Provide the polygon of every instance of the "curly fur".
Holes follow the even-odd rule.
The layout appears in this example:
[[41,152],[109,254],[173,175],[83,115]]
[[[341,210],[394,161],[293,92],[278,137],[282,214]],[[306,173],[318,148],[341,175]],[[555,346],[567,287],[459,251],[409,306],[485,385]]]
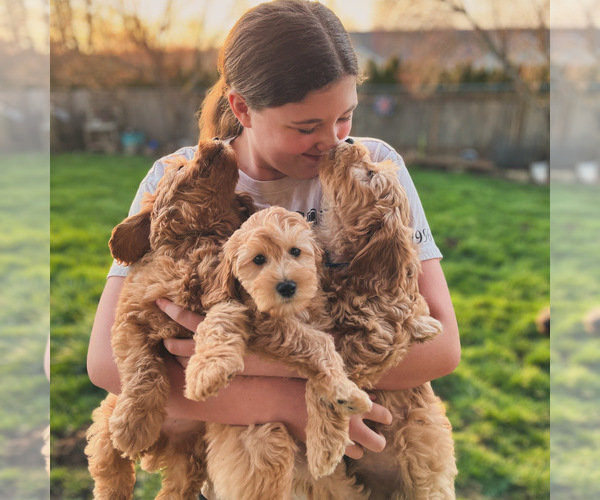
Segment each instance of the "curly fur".
[[[324,302],[319,283],[322,255],[310,226],[299,214],[276,206],[254,213],[231,237],[223,246],[223,257],[217,268],[214,285],[206,295],[206,302],[212,305],[196,333],[196,350],[189,362],[186,372],[186,396],[191,399],[202,400],[214,394],[243,369],[243,358],[247,350],[284,363],[308,379],[306,394],[308,414],[306,453],[308,470],[313,478],[330,475],[340,462],[349,439],[348,428],[350,414],[368,411],[372,405],[369,396],[348,380],[331,336],[323,331],[331,325],[324,313]],[[296,460],[301,461],[304,454],[283,425],[276,423],[253,427],[232,427],[208,423],[207,427],[208,449],[208,470],[216,498],[231,500],[286,499],[290,497]]]
[[[433,338],[441,332],[441,324],[430,316],[428,306],[418,289],[420,262],[409,224],[410,209],[407,197],[397,178],[397,167],[391,162],[373,163],[363,145],[343,143],[321,162],[320,173],[324,196],[324,216],[319,231],[319,238],[333,262],[339,264],[329,268],[324,277],[323,288],[327,296],[328,311],[335,322],[334,330],[339,334],[338,347],[350,378],[361,387],[372,388],[384,373],[401,361],[412,344]],[[367,491],[361,498],[380,499],[454,499],[454,479],[456,472],[451,427],[441,403],[428,383],[415,388],[401,391],[373,391],[377,402],[390,410],[394,418],[391,426],[376,425],[375,430],[383,433],[388,443],[385,450],[379,454],[367,452],[359,461],[348,460],[348,475],[353,476]]]
[[158,498],[196,498],[206,477],[204,424],[196,422],[177,422],[177,431],[169,432],[165,406],[170,387],[165,361],[166,352],[162,340],[172,337],[190,337],[190,332],[167,317],[154,303],[164,296],[183,308],[197,312],[205,312],[207,308],[203,302],[205,289],[215,271],[222,245],[254,210],[250,196],[234,192],[238,177],[237,163],[233,149],[219,141],[200,141],[195,158],[188,162],[176,162],[167,169],[154,194],[146,196],[140,213],[127,218],[113,230],[109,245],[115,259],[132,267],[122,289],[111,334],[111,343],[122,386],[122,392],[117,396],[111,394],[93,414],[93,423],[88,432],[88,445],[86,449],[91,474],[95,481],[95,499],[130,499],[135,478],[133,462],[143,456],[142,465],[150,470],[163,469],[163,487]]

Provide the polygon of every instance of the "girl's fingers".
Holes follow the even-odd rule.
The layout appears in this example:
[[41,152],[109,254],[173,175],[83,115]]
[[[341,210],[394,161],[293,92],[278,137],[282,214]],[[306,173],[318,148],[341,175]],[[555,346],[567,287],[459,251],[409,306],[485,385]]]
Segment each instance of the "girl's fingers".
[[192,339],[186,339],[168,338],[163,341],[165,348],[172,354],[176,356],[190,357],[194,353],[195,345],[195,341]]
[[171,318],[178,323],[191,331],[195,331],[198,325],[204,318],[204,316],[200,315],[184,309],[178,306],[169,300],[164,298],[161,298],[156,301],[157,306]]
[[382,406],[374,402],[370,411],[362,415],[363,419],[369,420],[387,425],[391,424],[393,419],[392,415],[389,410]]
[[362,447],[356,444],[351,444],[346,447],[345,451],[345,455],[353,459],[359,459],[363,457],[364,453]]

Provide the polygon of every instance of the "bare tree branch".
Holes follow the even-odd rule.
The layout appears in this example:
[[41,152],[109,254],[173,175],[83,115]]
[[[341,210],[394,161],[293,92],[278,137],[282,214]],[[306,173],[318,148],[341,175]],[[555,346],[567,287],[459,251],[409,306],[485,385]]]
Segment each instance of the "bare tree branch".
[[[495,31],[498,36],[495,38],[490,30],[483,29],[481,25],[466,8],[462,0],[438,0],[447,6],[453,11],[462,15],[467,20],[478,34],[492,54],[494,54],[502,66],[504,70],[514,83],[517,90],[531,102],[537,105],[537,89],[533,89],[522,77],[517,66],[511,61],[506,34],[506,30],[500,27]],[[545,60],[549,62],[549,51],[546,42],[539,49],[546,50],[544,54]],[[543,31],[537,36],[548,37],[547,31],[540,28]],[[544,19],[542,12],[539,12],[539,18]]]

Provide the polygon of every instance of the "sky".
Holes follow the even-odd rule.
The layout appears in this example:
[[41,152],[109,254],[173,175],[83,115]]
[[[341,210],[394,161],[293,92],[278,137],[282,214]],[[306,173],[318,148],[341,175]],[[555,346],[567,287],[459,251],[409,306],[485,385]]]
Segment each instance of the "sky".
[[[498,17],[509,25],[518,26],[529,23],[532,19],[536,23],[536,10],[540,5],[549,7],[550,17],[553,27],[576,26],[583,26],[591,19],[597,27],[600,23],[600,0],[462,0],[465,6],[474,17],[486,27],[496,26]],[[228,31],[237,19],[245,10],[262,2],[264,0],[176,0],[182,19],[193,19],[206,6],[208,24],[216,31]],[[374,13],[377,0],[320,0],[339,16],[348,31],[369,31],[376,20]],[[167,0],[104,0],[104,4],[111,2],[143,6],[143,11],[150,16],[160,16]],[[396,0],[397,4],[412,3],[411,11],[416,11],[415,5],[427,3],[421,0],[417,3],[404,0]],[[456,27],[469,28],[468,23],[462,23],[456,17]]]
[[[498,24],[498,19],[511,26],[522,26],[524,20],[535,19],[535,7],[541,5],[549,6],[550,26],[554,28],[592,25],[600,28],[600,0],[462,0],[469,12],[485,27],[492,27]],[[220,45],[226,33],[245,10],[258,4],[263,0],[172,0],[179,23],[180,29],[173,30],[169,36],[175,40],[185,40],[194,44],[200,42]],[[376,6],[380,0],[320,0],[339,16],[348,31],[369,31],[376,22]],[[416,18],[421,27],[433,26],[433,21],[427,23],[427,16],[436,17],[438,22],[445,22],[449,16],[434,8],[420,17],[418,12],[427,1],[395,0],[388,20],[393,22],[387,27],[407,29],[414,28]],[[103,9],[132,9],[140,13],[145,18],[159,22],[169,0],[92,0],[93,4]],[[52,12],[51,4],[56,0],[22,0],[29,14],[27,20],[31,37],[35,39],[36,45],[40,45],[47,40],[48,32],[44,25],[47,21],[48,11]],[[471,26],[459,16],[454,16],[454,27],[466,29]],[[69,0],[75,9],[84,10],[87,0]],[[8,24],[4,21],[4,26],[0,25],[0,36]],[[406,15],[407,11],[402,5],[409,5],[411,15]]]
[[[259,4],[263,0],[172,0],[177,17],[181,20],[180,27],[170,36],[188,40],[202,32],[202,42],[220,46],[226,33],[245,10]],[[549,0],[462,0],[469,11],[484,27],[494,27],[498,25],[498,19],[511,26],[522,26],[524,21],[531,20],[536,23],[535,7],[541,5],[548,5]],[[437,4],[442,0],[433,0],[416,2],[409,0],[395,0],[390,3],[391,7],[385,11],[388,28],[410,29],[446,25],[449,17]],[[337,14],[348,31],[370,31],[377,23],[377,6],[380,0],[320,0]],[[164,13],[168,0],[102,0],[103,5],[125,6],[158,23]],[[467,29],[472,26],[459,15],[455,15],[453,25],[457,28]],[[572,11],[574,3],[597,0],[553,0],[551,1],[570,5]],[[71,0],[73,4],[84,4],[85,0]],[[422,7],[426,5],[435,6],[427,11]]]

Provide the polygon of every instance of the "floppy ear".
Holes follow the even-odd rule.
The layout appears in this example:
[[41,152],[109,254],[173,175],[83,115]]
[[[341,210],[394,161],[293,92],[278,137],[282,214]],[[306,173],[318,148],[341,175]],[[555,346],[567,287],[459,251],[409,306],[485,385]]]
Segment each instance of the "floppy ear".
[[410,256],[411,249],[407,245],[409,240],[392,227],[396,224],[386,222],[385,218],[381,221],[381,226],[376,230],[367,244],[358,253],[352,260],[349,265],[349,273],[362,277],[377,276],[385,276],[386,280],[399,278],[402,271],[402,265]]
[[150,244],[149,240],[150,230],[150,207],[146,207],[139,213],[129,217],[113,229],[109,243],[109,247],[112,255],[119,264],[129,266],[137,261],[150,250]]
[[325,266],[323,265],[324,257],[324,251],[322,247],[321,247],[317,238],[313,232],[312,245],[313,250],[315,257],[315,263],[317,271],[317,275],[320,289],[325,281]]
[[239,284],[233,273],[233,262],[230,256],[225,253],[221,253],[221,260],[217,266],[214,275],[207,288],[206,292],[202,298],[202,306],[207,310],[214,305],[218,303],[233,299],[241,300],[239,289]]
[[240,206],[240,212],[242,220],[243,221],[247,220],[249,217],[257,211],[256,207],[253,200],[252,196],[244,192],[235,192],[236,199]]

